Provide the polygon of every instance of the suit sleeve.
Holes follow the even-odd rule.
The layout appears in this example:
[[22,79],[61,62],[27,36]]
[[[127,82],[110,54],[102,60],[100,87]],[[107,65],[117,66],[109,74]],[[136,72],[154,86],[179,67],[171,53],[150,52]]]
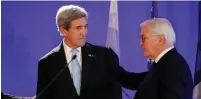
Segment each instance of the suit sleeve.
[[31,97],[23,97],[11,95],[3,92],[1,92],[1,99],[31,99]]
[[14,96],[7,94],[3,92],[1,92],[1,98],[4,99],[17,99],[15,98],[14,97]]
[[185,93],[184,94],[185,86],[185,85],[180,75],[180,73],[178,69],[176,68],[171,68],[175,66],[176,67],[175,65],[170,66],[171,64],[169,66],[165,65],[164,66],[168,67],[162,70],[160,70],[159,83],[159,99],[185,99],[187,98],[183,97]]
[[37,93],[36,98],[39,99],[48,99],[47,95],[48,97],[48,93],[46,89],[46,92],[42,92],[44,93],[40,94],[43,90],[45,87],[46,86],[47,86],[48,81],[47,80],[45,65],[42,61],[39,61],[38,64],[38,74],[37,89]]
[[111,50],[113,49],[108,49],[107,58],[109,65],[109,72],[112,74],[109,74],[113,76],[111,77],[118,82],[119,82],[120,85],[125,88],[133,90],[137,90],[140,84],[144,79],[147,73],[148,72],[138,73],[134,73],[125,71],[119,64],[118,56]]

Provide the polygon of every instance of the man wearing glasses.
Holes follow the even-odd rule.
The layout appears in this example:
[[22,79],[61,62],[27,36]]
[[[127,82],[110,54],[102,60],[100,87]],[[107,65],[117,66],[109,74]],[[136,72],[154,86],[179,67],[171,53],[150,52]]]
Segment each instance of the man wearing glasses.
[[140,24],[141,28],[141,36],[140,45],[143,47],[144,51],[144,55],[148,58],[154,61],[149,71],[144,80],[141,84],[134,98],[135,99],[192,99],[192,93],[193,85],[191,73],[188,65],[184,58],[179,54],[174,46],[175,42],[176,39],[174,30],[171,24],[167,19],[161,18],[153,18],[155,19],[151,19],[147,20]]

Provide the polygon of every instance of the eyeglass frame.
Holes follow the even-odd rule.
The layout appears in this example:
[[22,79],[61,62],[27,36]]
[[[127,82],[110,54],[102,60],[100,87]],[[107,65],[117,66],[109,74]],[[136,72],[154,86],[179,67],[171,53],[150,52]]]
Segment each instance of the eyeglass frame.
[[162,34],[152,34],[147,36],[142,36],[139,38],[143,41],[141,42],[144,42],[146,38],[151,38],[149,37],[158,36]]

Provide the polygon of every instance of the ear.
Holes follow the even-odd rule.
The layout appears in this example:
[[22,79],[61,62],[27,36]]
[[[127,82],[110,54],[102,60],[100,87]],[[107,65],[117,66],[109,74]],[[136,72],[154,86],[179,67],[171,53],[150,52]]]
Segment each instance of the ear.
[[164,35],[160,35],[159,40],[160,45],[161,44],[165,44],[166,40]]
[[63,36],[66,36],[68,32],[62,25],[61,27],[59,27],[60,34]]

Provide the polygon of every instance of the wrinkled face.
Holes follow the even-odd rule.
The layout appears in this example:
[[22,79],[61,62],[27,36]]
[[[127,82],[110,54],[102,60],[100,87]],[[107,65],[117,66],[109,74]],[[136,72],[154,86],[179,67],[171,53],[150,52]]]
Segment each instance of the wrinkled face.
[[158,36],[160,35],[156,34],[153,34],[155,33],[146,28],[142,28],[141,30],[140,37],[141,35],[140,45],[143,47],[144,51],[144,55],[150,59],[154,59],[156,58],[158,53],[157,54],[158,48],[158,40],[159,40]]
[[71,22],[71,25],[69,29],[67,30],[63,28],[62,29],[62,34],[64,38],[65,43],[69,46],[69,47],[74,48],[85,46],[84,45],[86,41],[87,29],[88,23],[87,25],[87,20],[84,16],[83,18],[78,19]]

